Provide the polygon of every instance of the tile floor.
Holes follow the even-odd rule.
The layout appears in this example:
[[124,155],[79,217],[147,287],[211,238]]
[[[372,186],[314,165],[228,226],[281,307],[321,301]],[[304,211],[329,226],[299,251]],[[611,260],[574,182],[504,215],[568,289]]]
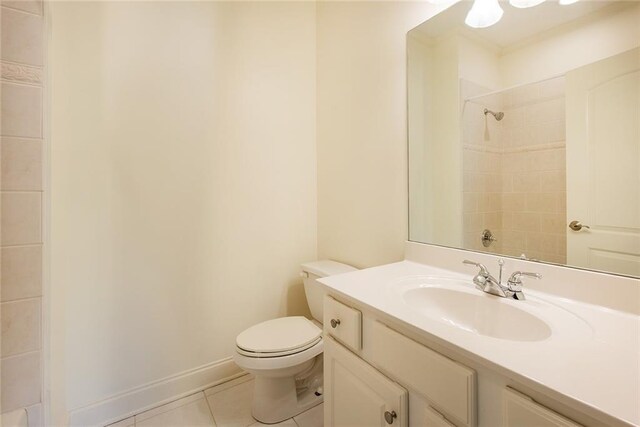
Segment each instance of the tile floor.
[[[144,412],[111,425],[108,427],[238,427],[258,427],[267,425],[256,421],[251,415],[251,399],[254,380],[248,375]],[[276,427],[323,427],[323,406],[322,404],[281,423],[269,425]]]

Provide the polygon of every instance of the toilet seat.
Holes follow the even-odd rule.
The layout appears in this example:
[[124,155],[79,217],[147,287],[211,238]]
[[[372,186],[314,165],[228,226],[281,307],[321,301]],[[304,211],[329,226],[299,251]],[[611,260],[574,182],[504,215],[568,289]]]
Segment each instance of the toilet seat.
[[321,338],[316,344],[302,351],[284,356],[274,357],[252,357],[243,355],[238,351],[234,354],[233,358],[238,366],[246,370],[259,371],[266,372],[293,367],[304,363],[323,353],[324,343]]
[[236,342],[236,352],[233,358],[239,366],[245,369],[265,371],[292,367],[310,360],[323,352],[322,329],[311,321],[301,316],[294,316],[269,320],[253,326],[238,335]]
[[260,358],[281,357],[301,352],[314,346],[322,340],[322,330],[312,322],[301,316],[293,316],[274,319],[263,322],[253,326],[239,334],[236,340],[237,352],[245,356]]
[[278,352],[254,352],[245,350],[237,346],[236,349],[238,353],[248,357],[263,358],[280,357],[295,354],[306,350],[312,347],[322,340],[322,337],[318,337],[316,340],[310,343],[299,348]]

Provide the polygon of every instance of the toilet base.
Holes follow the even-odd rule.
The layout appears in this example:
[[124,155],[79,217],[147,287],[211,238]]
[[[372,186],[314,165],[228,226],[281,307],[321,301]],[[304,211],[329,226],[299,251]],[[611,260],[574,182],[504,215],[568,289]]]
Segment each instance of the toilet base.
[[254,393],[252,403],[252,416],[257,420],[266,424],[273,424],[281,422],[301,413],[323,402],[322,389],[322,358],[320,354],[316,359],[314,364],[303,378],[291,376],[283,377],[271,377],[259,375],[255,377]]

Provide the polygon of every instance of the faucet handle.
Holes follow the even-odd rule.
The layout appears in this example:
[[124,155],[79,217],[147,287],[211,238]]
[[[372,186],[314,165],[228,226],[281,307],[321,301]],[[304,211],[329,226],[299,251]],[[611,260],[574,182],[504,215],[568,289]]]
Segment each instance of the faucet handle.
[[469,260],[464,260],[463,263],[464,264],[472,265],[477,267],[480,269],[480,273],[486,276],[490,275],[487,269],[483,264],[479,263]]
[[515,271],[510,277],[508,281],[509,287],[517,287],[521,288],[522,284],[521,277],[529,277],[538,279],[542,279],[542,275],[538,273]]
[[487,286],[487,281],[492,277],[487,269],[483,264],[468,260],[464,260],[463,263],[475,266],[479,268],[480,270],[473,279],[473,283],[474,283],[477,289],[484,291]]

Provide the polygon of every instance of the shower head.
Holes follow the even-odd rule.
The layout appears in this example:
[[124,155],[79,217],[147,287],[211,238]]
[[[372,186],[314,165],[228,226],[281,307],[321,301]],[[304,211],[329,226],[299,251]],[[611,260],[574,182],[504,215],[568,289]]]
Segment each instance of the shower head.
[[485,108],[484,111],[485,116],[488,114],[490,114],[494,116],[494,117],[497,121],[501,121],[504,117],[504,113],[502,112],[494,112]]

